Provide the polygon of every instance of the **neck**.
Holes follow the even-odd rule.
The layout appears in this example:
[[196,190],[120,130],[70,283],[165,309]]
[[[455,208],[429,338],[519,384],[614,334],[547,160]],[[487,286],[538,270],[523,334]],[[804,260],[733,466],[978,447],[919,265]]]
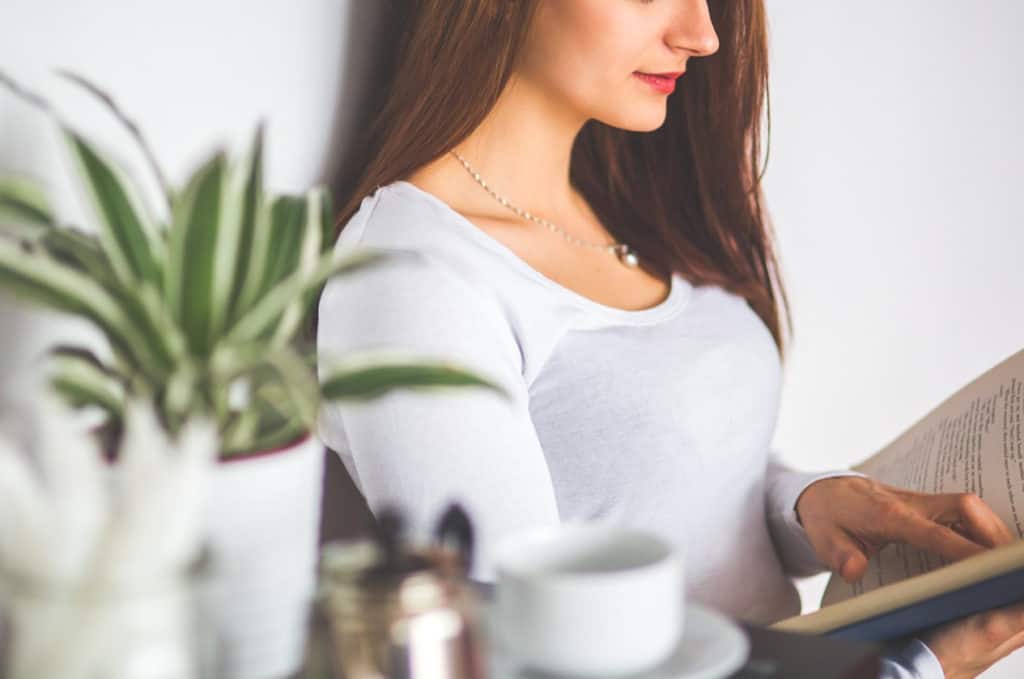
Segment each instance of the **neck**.
[[[493,190],[516,206],[555,221],[561,215],[578,215],[581,209],[582,200],[570,185],[569,172],[573,142],[587,119],[578,112],[567,108],[529,83],[513,77],[486,118],[455,150],[467,160]],[[463,175],[461,182],[476,183],[455,157],[449,156],[453,170]],[[478,186],[480,202],[495,201]]]

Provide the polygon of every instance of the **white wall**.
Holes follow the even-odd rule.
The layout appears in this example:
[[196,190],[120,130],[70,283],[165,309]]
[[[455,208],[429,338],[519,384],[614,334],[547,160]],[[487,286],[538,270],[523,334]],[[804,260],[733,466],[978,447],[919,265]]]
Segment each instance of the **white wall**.
[[[1013,47],[1024,18],[1024,5],[1016,0],[813,0],[768,0],[772,48],[772,129],[767,191],[778,229],[797,333],[787,370],[784,401],[776,441],[793,463],[810,469],[847,465],[870,454],[970,378],[1024,345],[1024,319],[1019,298],[1024,286],[1022,209],[1017,199],[1024,139],[1016,124],[1024,111],[1021,78],[1024,57]],[[374,33],[361,27],[374,19],[379,0],[142,1],[136,0],[5,0],[0,15],[0,68],[54,99],[69,118],[107,145],[142,175],[144,166],[127,138],[90,99],[49,73],[55,67],[70,67],[102,83],[142,126],[173,181],[178,182],[219,142],[240,149],[260,116],[268,119],[267,184],[277,191],[299,191],[322,177],[330,149],[343,148],[351,132],[349,95],[359,95]],[[0,171],[28,172],[52,180],[60,214],[69,221],[88,223],[52,130],[35,112],[0,91]],[[0,302],[0,396],[16,393],[25,365],[46,341],[83,330],[15,310]],[[985,676],[1018,676],[1024,664],[1014,657]],[[819,578],[802,585],[808,604],[815,602],[822,585]]]
[[[1024,345],[1024,208],[1021,201],[1024,99],[1024,55],[1015,47],[1024,18],[1024,4],[1014,0],[859,0],[768,0],[772,55],[771,76],[772,139],[766,183],[795,314],[795,339],[788,367],[776,442],[794,464],[816,470],[855,463],[883,446],[956,389]],[[1019,654],[986,673],[986,677],[1022,676],[1024,655]],[[824,581],[818,577],[802,584],[806,608],[818,602]]]

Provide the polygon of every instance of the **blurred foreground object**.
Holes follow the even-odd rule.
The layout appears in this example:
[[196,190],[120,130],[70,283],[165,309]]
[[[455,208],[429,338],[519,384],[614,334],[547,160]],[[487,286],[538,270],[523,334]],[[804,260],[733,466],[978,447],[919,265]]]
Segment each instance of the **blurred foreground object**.
[[327,543],[322,550],[321,567],[322,583],[320,607],[326,619],[331,639],[335,676],[347,679],[380,679],[395,677],[411,679],[483,679],[486,675],[486,652],[480,626],[477,593],[466,579],[472,561],[473,537],[471,521],[460,505],[451,502],[436,526],[433,544],[416,548],[403,544],[403,517],[395,507],[382,510],[374,538]]
[[200,578],[205,502],[218,447],[217,429],[211,420],[189,419],[175,439],[168,437],[146,402],[128,402],[119,459],[111,464],[92,435],[53,399],[44,399],[33,414],[33,428],[20,442],[0,432],[0,610],[4,620],[2,676],[6,679],[202,678],[201,660],[210,658],[202,652],[194,599]]

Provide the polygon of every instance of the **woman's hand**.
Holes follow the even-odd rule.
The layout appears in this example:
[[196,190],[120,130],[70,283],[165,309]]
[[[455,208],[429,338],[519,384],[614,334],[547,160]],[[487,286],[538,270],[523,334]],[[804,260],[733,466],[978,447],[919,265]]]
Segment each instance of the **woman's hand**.
[[998,661],[1024,645],[1024,602],[1013,605],[981,612],[953,622],[941,625],[918,636],[932,651],[940,661],[946,679],[972,679]]
[[797,500],[796,513],[819,559],[848,582],[858,581],[865,574],[869,559],[890,542],[908,543],[955,561],[1013,541],[1014,536],[1003,522],[979,496],[969,493],[933,494],[915,492],[884,484],[870,478],[847,476],[822,479],[807,487]]
[[[1015,540],[1009,529],[980,497],[970,493],[936,494],[919,493],[883,484],[872,479],[857,477],[836,477],[815,482],[803,492],[797,502],[797,514],[819,558],[848,582],[859,580],[865,573],[869,558],[891,542],[905,542],[956,560]],[[967,679],[975,677],[1003,657],[1024,646],[1024,602],[979,613],[931,629],[919,636],[938,658],[947,679]]]

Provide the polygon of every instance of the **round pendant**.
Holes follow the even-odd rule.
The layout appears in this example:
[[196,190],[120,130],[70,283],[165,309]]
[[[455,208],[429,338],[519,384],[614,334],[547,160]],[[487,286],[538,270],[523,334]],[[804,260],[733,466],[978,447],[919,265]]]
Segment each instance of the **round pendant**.
[[616,250],[617,256],[624,265],[635,268],[639,265],[638,253],[625,244],[620,244]]

